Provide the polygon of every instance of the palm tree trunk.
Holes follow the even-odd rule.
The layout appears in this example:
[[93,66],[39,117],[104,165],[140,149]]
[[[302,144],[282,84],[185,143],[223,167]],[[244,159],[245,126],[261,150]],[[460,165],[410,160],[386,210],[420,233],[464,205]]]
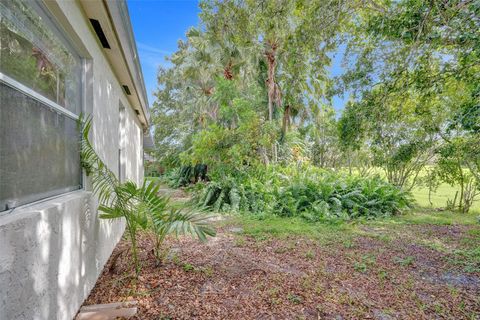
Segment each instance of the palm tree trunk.
[[[264,53],[267,59],[268,73],[267,81],[268,97],[268,110],[269,114],[268,118],[270,122],[273,121],[274,102],[279,100],[278,97],[279,91],[275,82],[276,55],[277,45],[274,41],[267,41],[270,48]],[[272,157],[274,162],[278,161],[277,160],[277,146],[275,141],[272,146]]]
[[277,45],[273,42],[268,42],[270,49],[264,53],[267,59],[268,73],[267,81],[268,97],[269,122],[273,120],[273,104],[275,99],[276,91],[275,75],[276,61],[276,55]]
[[282,133],[285,134],[290,128],[290,109],[291,109],[290,105],[286,104],[284,109],[284,113],[282,121]]

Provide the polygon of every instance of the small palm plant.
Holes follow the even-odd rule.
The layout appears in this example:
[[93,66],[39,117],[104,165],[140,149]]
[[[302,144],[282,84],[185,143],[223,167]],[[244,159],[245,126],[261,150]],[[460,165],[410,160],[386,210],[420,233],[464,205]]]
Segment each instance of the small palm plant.
[[100,218],[107,219],[115,219],[124,218],[126,222],[126,229],[131,242],[133,261],[137,277],[140,271],[140,264],[138,259],[137,240],[137,230],[151,228],[155,235],[155,256],[159,257],[160,248],[166,236],[171,233],[180,234],[192,234],[202,240],[206,240],[207,236],[214,236],[215,232],[208,224],[208,217],[201,214],[180,209],[168,209],[169,199],[159,195],[159,185],[145,180],[141,187],[132,181],[121,183],[112,171],[105,165],[92,146],[89,139],[89,134],[92,123],[91,118],[87,118],[85,121],[81,121],[82,128],[81,151],[81,157],[82,165],[91,179],[93,191],[98,197],[99,202]]

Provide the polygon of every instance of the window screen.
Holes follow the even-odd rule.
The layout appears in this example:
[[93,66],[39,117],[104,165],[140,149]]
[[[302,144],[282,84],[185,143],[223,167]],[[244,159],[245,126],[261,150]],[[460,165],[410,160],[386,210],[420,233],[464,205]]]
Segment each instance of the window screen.
[[79,146],[79,132],[76,121],[81,110],[81,98],[82,60],[74,51],[42,7],[34,1],[9,0],[0,2],[0,212],[27,203],[81,188],[81,172]]
[[0,208],[6,209],[51,196],[81,188],[81,175],[77,124],[75,120],[67,117],[55,111],[48,106],[5,84],[0,83],[0,99],[1,103],[0,114]]

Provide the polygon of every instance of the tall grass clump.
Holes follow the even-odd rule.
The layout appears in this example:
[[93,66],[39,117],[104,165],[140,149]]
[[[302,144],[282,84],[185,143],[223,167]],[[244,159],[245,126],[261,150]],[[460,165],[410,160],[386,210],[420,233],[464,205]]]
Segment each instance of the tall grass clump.
[[269,166],[265,168],[252,170],[247,173],[225,176],[214,181],[200,184],[196,187],[194,202],[201,207],[220,212],[241,212],[255,214],[262,213],[288,217],[299,216],[311,221],[317,221],[323,219],[351,219],[361,217],[369,218],[386,217],[398,214],[403,210],[409,207],[413,202],[411,194],[386,182],[379,177],[373,177],[367,178],[347,175],[335,172],[322,170],[311,166],[298,167],[294,166],[283,167],[277,166]]

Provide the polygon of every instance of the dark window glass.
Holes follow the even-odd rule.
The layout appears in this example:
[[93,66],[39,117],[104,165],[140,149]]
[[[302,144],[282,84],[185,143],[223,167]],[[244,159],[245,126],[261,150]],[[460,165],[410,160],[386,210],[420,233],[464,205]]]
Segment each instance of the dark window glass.
[[7,85],[0,82],[0,211],[34,201],[81,188],[80,156],[79,151],[79,133],[76,121],[59,113],[45,104]]
[[33,1],[7,0],[9,1],[0,1],[0,72],[17,81],[71,112],[78,115],[81,110],[81,84],[82,66],[81,59],[74,51],[42,7],[37,2]]

